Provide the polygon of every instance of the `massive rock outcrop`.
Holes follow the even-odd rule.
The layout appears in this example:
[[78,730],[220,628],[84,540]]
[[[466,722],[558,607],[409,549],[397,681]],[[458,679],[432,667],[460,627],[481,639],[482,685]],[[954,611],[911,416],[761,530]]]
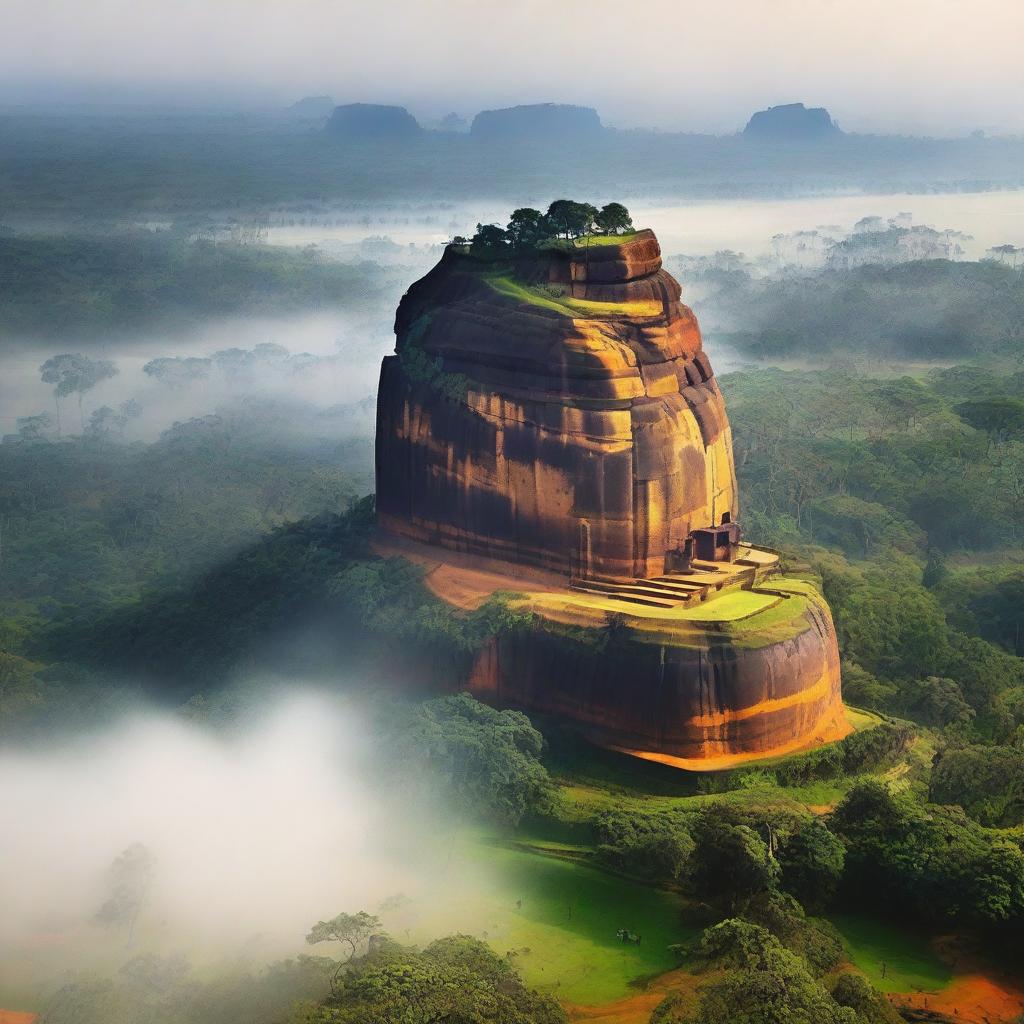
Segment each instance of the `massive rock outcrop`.
[[736,514],[736,492],[730,432],[721,396],[692,312],[680,302],[680,285],[662,268],[658,242],[651,231],[643,231],[618,244],[594,244],[569,251],[550,251],[503,263],[483,261],[455,247],[403,299],[396,318],[397,355],[384,360],[380,382],[377,433],[377,501],[384,529],[435,545],[574,575],[643,576],[660,573],[691,531]]
[[544,103],[483,111],[477,114],[471,125],[471,136],[480,140],[496,142],[505,141],[523,142],[533,139],[547,141],[598,137],[602,132],[602,125],[597,111],[589,107],[562,104]]
[[792,103],[771,107],[753,114],[745,127],[743,134],[745,138],[767,142],[790,142],[815,141],[843,134],[825,108],[806,108],[803,103]]
[[329,134],[341,138],[356,140],[403,140],[420,137],[423,133],[423,129],[416,120],[404,107],[387,105],[360,103],[352,103],[335,107],[324,130]]
[[484,700],[573,720],[594,741],[655,759],[725,766],[758,756],[777,755],[841,737],[847,732],[841,699],[839,657],[831,616],[821,596],[807,587],[802,593],[781,581],[778,591],[790,605],[783,629],[764,627],[768,614],[723,629],[710,622],[704,635],[687,630],[685,621],[675,630],[638,628],[613,630],[566,630],[541,619],[532,629],[515,631],[494,637],[475,663],[469,689]]
[[[722,399],[693,314],[681,301],[680,285],[664,270],[654,233],[643,231],[627,236],[551,246],[519,257],[506,252],[475,255],[465,246],[449,246],[439,264],[404,296],[396,317],[397,353],[383,362],[378,399],[377,464],[378,551],[412,558],[425,567],[427,584],[438,596],[463,609],[475,608],[497,591],[515,591],[511,604],[528,615],[489,640],[462,684],[486,700],[569,719],[597,742],[686,767],[724,767],[736,761],[800,749],[844,735],[838,652],[829,610],[812,580],[781,575],[777,554],[740,541],[731,437]],[[724,550],[686,542],[693,530],[729,540]]]

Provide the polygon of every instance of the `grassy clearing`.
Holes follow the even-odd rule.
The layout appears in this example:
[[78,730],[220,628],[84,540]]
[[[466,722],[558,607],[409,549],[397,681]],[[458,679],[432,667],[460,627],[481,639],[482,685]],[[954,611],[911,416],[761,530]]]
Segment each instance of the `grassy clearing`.
[[[850,778],[815,781],[801,787],[779,787],[767,772],[751,772],[743,787],[724,793],[701,793],[705,777],[592,746],[554,724],[546,731],[550,744],[547,763],[558,786],[560,810],[556,817],[526,821],[511,839],[476,833],[455,835],[444,850],[433,852],[438,864],[432,884],[395,915],[384,914],[385,926],[398,938],[421,943],[441,932],[461,931],[487,940],[500,954],[509,954],[528,983],[569,1002],[590,1006],[612,1002],[636,992],[637,983],[676,966],[666,947],[696,938],[699,929],[681,924],[680,914],[686,902],[676,894],[612,875],[593,866],[591,820],[602,810],[651,812],[721,803],[764,810],[823,810],[835,804],[855,780]],[[841,915],[833,919],[847,943],[849,959],[884,991],[940,990],[952,977],[931,949],[925,935],[857,915]],[[886,776],[899,776],[902,784],[915,776],[921,761],[929,758],[928,744],[917,745]],[[856,729],[871,728],[879,719],[871,713],[848,708],[847,716]],[[614,933],[621,927],[644,936],[641,945],[623,944]]]
[[641,229],[619,235],[594,235],[587,237],[575,239],[575,245],[577,249],[585,249],[589,247],[619,245],[633,240],[640,234],[642,229]]
[[735,646],[754,649],[791,638],[807,628],[805,613],[810,602],[823,600],[812,585],[799,580],[772,580],[770,590],[785,590],[790,596],[782,600],[772,594],[762,594],[736,588],[708,598],[706,602],[689,607],[654,608],[617,600],[613,596],[573,592],[534,592],[518,596],[521,606],[549,618],[603,629],[609,611],[620,612],[639,640],[676,647],[697,647],[706,642],[708,623],[719,623],[716,633],[726,633]]
[[495,291],[519,301],[571,317],[603,318],[634,317],[653,317],[662,314],[661,303],[651,300],[640,300],[625,302],[603,302],[545,293],[541,290],[524,284],[507,275],[494,274],[484,277]]
[[873,712],[847,705],[844,708],[846,720],[856,732],[865,729],[870,728],[879,723],[883,720],[881,716]]
[[783,600],[773,595],[763,594],[748,590],[733,590],[685,611],[684,618],[691,621],[729,621],[743,619],[774,606]]
[[[509,953],[528,984],[565,1000],[585,1004],[606,1003],[630,994],[632,983],[670,969],[677,963],[666,947],[693,938],[697,930],[684,928],[678,921],[682,903],[677,895],[604,873],[578,861],[549,856],[479,836],[458,845],[447,872],[457,884],[445,883],[443,901],[415,900],[395,917],[385,917],[386,926],[400,938],[406,931],[414,941],[425,941],[442,931],[462,931],[487,940],[498,953]],[[622,943],[614,933],[623,927],[643,937],[640,945]],[[474,885],[473,880],[487,879],[487,884]]]
[[842,935],[851,962],[866,975],[872,984],[884,992],[938,991],[950,983],[953,975],[932,949],[925,934],[899,925],[855,914],[836,915],[830,918]]

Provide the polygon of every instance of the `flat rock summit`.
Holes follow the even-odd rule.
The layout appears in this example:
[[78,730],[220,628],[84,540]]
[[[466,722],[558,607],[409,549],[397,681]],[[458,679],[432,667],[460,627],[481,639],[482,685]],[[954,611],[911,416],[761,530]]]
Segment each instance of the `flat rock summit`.
[[824,107],[808,108],[802,103],[792,103],[767,108],[752,115],[743,131],[745,137],[761,141],[813,141],[842,135],[841,131]]
[[592,137],[600,135],[604,129],[596,109],[589,107],[550,103],[522,105],[507,108],[482,111],[475,116],[471,126],[471,135],[475,138],[487,141],[523,140],[532,139],[563,140],[569,138]]

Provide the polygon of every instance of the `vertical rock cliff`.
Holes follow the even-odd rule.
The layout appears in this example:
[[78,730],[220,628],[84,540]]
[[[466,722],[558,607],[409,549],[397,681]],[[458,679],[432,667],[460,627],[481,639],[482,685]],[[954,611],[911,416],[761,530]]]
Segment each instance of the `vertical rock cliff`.
[[737,513],[731,437],[722,399],[692,311],[682,304],[679,284],[663,269],[654,233],[644,230],[619,243],[605,239],[567,251],[547,251],[503,263],[481,260],[450,246],[436,268],[412,286],[399,307],[396,323],[397,354],[384,360],[380,382],[377,429],[377,503],[382,528],[430,544],[573,575],[644,576],[665,571],[667,555],[681,545],[690,531]]
[[[741,541],[731,437],[725,409],[695,318],[681,300],[680,286],[664,269],[652,231],[621,237],[551,245],[525,255],[473,255],[466,247],[449,246],[439,264],[404,295],[396,318],[397,352],[383,361],[378,401],[377,470],[378,547],[419,560],[434,593],[462,609],[474,608],[496,591],[516,591],[509,601],[530,614],[527,628],[511,628],[489,640],[462,686],[492,702],[563,717],[600,743],[688,767],[722,767],[747,758],[783,753],[838,738],[846,731],[835,633],[827,606],[812,581],[782,576],[777,554]],[[726,545],[685,544],[694,530],[696,540],[725,537]]]

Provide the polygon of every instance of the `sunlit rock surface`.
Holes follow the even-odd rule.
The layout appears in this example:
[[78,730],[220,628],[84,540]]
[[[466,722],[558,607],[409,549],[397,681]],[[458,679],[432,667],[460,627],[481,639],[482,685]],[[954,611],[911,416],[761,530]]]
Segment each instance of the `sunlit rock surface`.
[[[430,544],[568,573],[643,576],[666,569],[666,553],[681,545],[690,531],[737,512],[731,437],[722,400],[692,312],[680,302],[680,285],[663,269],[654,233],[645,230],[626,243],[537,256],[511,269],[490,266],[450,248],[438,266],[410,289],[399,307],[396,325],[399,355],[385,359],[380,382],[377,433],[377,502],[382,527]],[[440,384],[430,377],[434,359],[441,362]]]
[[729,564],[695,562],[680,572],[677,554],[690,532],[738,515],[731,437],[723,401],[692,312],[681,301],[680,285],[663,269],[656,236],[645,232],[501,262],[477,258],[457,245],[402,299],[396,319],[397,353],[383,361],[378,399],[377,464],[378,550],[411,558],[425,567],[427,586],[452,605],[471,610],[496,592],[513,591],[512,605],[532,614],[531,625],[494,636],[462,683],[486,700],[570,719],[597,742],[685,767],[723,767],[746,759],[802,749],[845,735],[836,638],[828,608],[812,581],[781,575],[776,554],[744,542]]
[[596,742],[685,768],[727,767],[754,758],[802,750],[844,736],[848,731],[841,700],[839,655],[832,621],[824,600],[808,586],[803,594],[780,580],[779,592],[787,592],[788,616],[770,626],[768,614],[737,622],[705,621],[702,630],[685,621],[663,620],[657,624],[621,621],[617,629],[567,630],[549,618],[538,628],[496,636],[476,661],[469,688],[482,699],[572,719]]

